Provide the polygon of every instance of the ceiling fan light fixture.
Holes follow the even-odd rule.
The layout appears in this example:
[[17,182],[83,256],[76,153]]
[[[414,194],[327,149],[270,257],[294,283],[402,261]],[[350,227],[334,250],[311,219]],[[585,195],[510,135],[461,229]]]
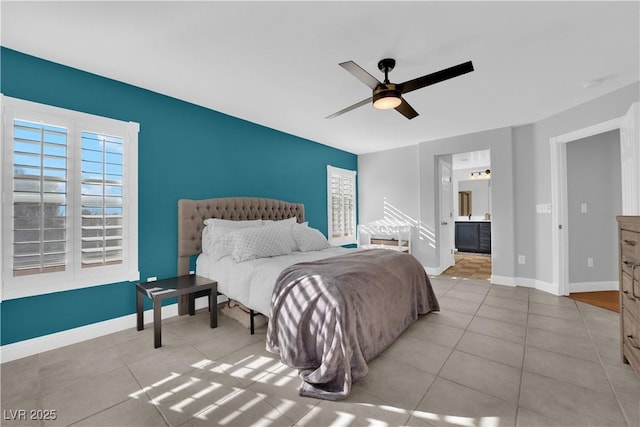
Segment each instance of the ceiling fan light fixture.
[[372,101],[374,108],[379,109],[394,109],[406,118],[410,120],[418,116],[418,113],[401,95],[474,71],[473,64],[469,61],[410,80],[400,83],[390,83],[388,76],[390,71],[394,69],[396,62],[393,58],[386,58],[378,61],[378,68],[386,75],[382,83],[353,61],[346,61],[338,64],[367,86],[373,90],[372,97],[363,100],[327,117],[327,119],[333,118],[367,104]]
[[373,94],[373,106],[377,109],[393,109],[399,106],[402,102],[401,94],[397,91],[392,89],[387,89]]

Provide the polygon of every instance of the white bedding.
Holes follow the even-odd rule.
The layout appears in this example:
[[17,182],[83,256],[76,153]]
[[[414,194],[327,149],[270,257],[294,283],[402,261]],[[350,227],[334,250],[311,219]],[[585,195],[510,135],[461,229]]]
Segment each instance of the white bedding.
[[202,253],[198,256],[196,263],[196,274],[218,281],[218,291],[226,296],[239,302],[247,307],[271,318],[271,299],[276,280],[281,272],[286,268],[294,264],[301,262],[313,261],[359,250],[340,247],[332,247],[321,251],[299,252],[294,252],[290,254],[266,258],[260,258],[238,263],[234,262],[232,256],[226,256],[217,261],[212,256]]

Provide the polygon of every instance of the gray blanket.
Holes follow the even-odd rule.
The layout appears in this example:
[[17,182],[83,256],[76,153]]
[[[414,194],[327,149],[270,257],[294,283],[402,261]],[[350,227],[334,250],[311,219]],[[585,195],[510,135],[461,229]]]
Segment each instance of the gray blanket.
[[284,364],[299,369],[303,382],[299,389],[300,395],[331,400],[343,399],[349,396],[352,382],[364,378],[368,372],[367,362],[379,354],[395,341],[420,315],[440,308],[423,265],[412,255],[384,249],[372,249],[311,262],[299,263],[284,270],[277,279],[272,298],[272,314],[268,325],[266,349],[279,355]]

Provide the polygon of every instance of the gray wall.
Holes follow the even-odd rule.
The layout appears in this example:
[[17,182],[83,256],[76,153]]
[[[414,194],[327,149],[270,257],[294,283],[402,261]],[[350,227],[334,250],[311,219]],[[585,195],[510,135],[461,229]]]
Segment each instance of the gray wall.
[[[419,143],[415,146],[358,156],[360,222],[378,219],[383,212],[384,197],[391,198],[400,209],[420,219],[421,238],[413,243],[414,252],[425,266],[437,269],[440,264],[438,246],[439,232],[435,226],[439,209],[436,190],[437,156],[486,149],[491,149],[492,191],[492,219],[493,273],[497,283],[507,282],[535,286],[553,283],[551,214],[536,214],[536,204],[551,204],[550,138],[623,116],[632,103],[640,100],[640,82],[636,83],[531,124],[503,128]],[[517,264],[518,255],[525,255],[525,264]]]
[[[514,148],[517,157],[533,163],[533,169],[529,177],[522,177],[520,173],[516,175],[522,179],[518,180],[515,188],[516,193],[531,194],[533,203],[530,207],[535,219],[533,223],[522,221],[518,218],[515,233],[515,241],[522,241],[531,246],[535,252],[535,269],[532,278],[545,283],[553,283],[552,234],[552,222],[550,214],[535,214],[535,205],[551,203],[551,147],[549,142],[550,138],[620,117],[625,115],[632,104],[640,100],[640,82],[630,85],[537,122],[532,126],[532,144],[523,143],[519,140],[515,141]],[[531,228],[535,229],[534,241],[526,243]],[[526,180],[535,180],[533,186]]]
[[491,149],[492,179],[492,227],[494,274],[513,277],[513,183],[511,131],[508,127],[490,131],[422,143],[415,146],[362,155],[358,156],[358,172],[359,222],[364,223],[383,218],[385,202],[390,203],[409,217],[419,220],[418,235],[414,236],[412,247],[413,253],[427,268],[438,269],[440,265],[439,246],[439,231],[436,227],[439,209],[436,190],[437,160],[439,156],[485,149]]
[[[621,214],[622,206],[621,191],[620,136],[619,129],[579,140],[567,143],[568,228],[569,244],[569,280],[571,284],[589,282],[615,282],[618,278],[617,225],[615,216]],[[593,267],[588,267],[587,262],[588,257],[593,258]],[[582,204],[586,204],[586,212],[582,212]]]
[[524,256],[525,263],[521,264],[516,261],[514,268],[516,278],[534,279],[536,275],[536,229],[534,225],[536,221],[536,187],[540,184],[536,176],[536,164],[533,160],[534,150],[534,125],[525,125],[513,128],[514,152],[514,198],[515,230],[515,251],[517,256]]
[[513,277],[514,242],[513,237],[514,216],[513,209],[513,172],[512,133],[510,127],[426,142],[419,144],[420,166],[420,212],[421,228],[427,233],[433,236],[434,242],[420,241],[422,251],[420,259],[427,268],[440,269],[440,258],[437,243],[439,241],[438,216],[439,209],[437,180],[437,158],[442,155],[490,149],[491,155],[492,187],[492,248],[493,276]]
[[[363,224],[387,218],[392,214],[396,218],[399,214],[408,222],[416,226],[419,218],[419,189],[420,183],[418,161],[418,145],[380,152],[370,155],[358,155],[358,223]],[[418,238],[418,228],[414,227],[412,238],[412,251],[415,255],[420,250],[413,244]]]

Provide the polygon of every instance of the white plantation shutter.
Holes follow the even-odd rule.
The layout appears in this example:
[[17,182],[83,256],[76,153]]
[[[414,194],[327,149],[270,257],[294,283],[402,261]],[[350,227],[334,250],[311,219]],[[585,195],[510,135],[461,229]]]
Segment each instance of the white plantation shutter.
[[2,300],[90,286],[138,279],[137,250],[137,124],[115,120],[0,96],[3,113],[2,146],[2,206],[0,219],[2,224]]
[[82,132],[82,155],[81,198],[82,232],[81,263],[83,268],[111,264],[123,263],[123,138],[87,132]]
[[329,240],[331,244],[336,245],[352,244],[356,242],[356,193],[355,186],[356,172],[331,166],[327,166],[328,198],[328,228]]
[[67,217],[66,213],[67,195],[67,130],[64,128],[19,120],[15,120],[13,127],[13,260],[13,276],[35,274],[50,271],[64,271],[66,264],[66,235]]

